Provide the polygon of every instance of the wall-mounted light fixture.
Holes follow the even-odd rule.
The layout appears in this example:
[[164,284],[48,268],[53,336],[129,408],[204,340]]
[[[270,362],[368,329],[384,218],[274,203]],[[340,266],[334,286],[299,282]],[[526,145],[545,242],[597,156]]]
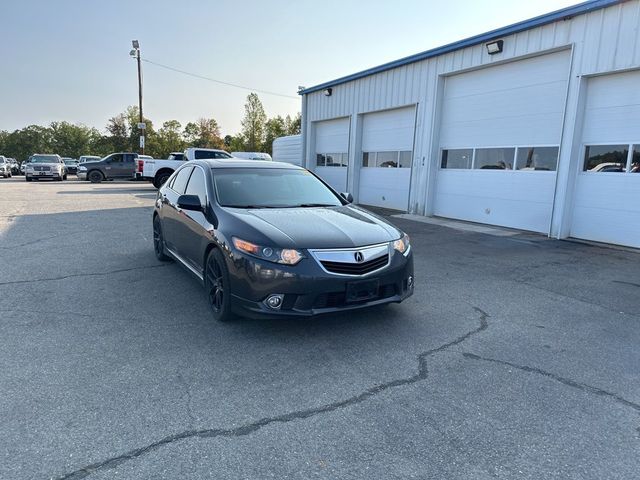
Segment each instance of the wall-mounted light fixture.
[[496,40],[498,41],[491,42],[486,44],[487,51],[489,55],[500,53],[503,51],[503,40]]
[[326,96],[331,96],[332,94],[332,88],[327,88],[323,90],[323,94]]

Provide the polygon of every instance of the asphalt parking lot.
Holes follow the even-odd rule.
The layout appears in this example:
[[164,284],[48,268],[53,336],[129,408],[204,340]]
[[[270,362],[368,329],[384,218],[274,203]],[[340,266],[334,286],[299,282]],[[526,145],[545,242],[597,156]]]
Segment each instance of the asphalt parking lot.
[[131,182],[92,184],[77,181],[29,183],[18,177],[0,183],[0,478],[129,479],[269,478],[286,479],[527,478],[638,478],[640,460],[640,253],[551,240],[535,235],[494,236],[395,218],[390,219],[411,235],[415,258],[416,294],[402,305],[309,320],[212,322],[203,292],[194,279],[176,264],[162,264],[153,257],[150,214],[156,190],[150,185]]

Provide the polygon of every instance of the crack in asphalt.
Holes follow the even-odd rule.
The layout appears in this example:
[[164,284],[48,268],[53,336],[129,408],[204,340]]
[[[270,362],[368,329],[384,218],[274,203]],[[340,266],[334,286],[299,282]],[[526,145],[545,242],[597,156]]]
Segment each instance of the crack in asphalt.
[[156,265],[151,265],[120,269],[104,272],[83,273],[66,275],[57,277],[49,277],[26,280],[19,280],[7,282],[0,282],[0,286],[21,284],[25,284],[41,282],[63,280],[71,278],[98,276],[103,276],[120,273],[138,270],[160,268],[168,266],[171,264],[158,264]]
[[558,375],[539,368],[516,364],[511,362],[485,357],[470,353],[463,353],[464,357],[475,360],[479,360],[508,366],[525,372],[538,374],[556,381],[570,387],[575,388],[584,392],[606,397],[613,399],[620,404],[640,412],[640,404],[628,400],[612,392],[564,377]]
[[640,288],[640,284],[626,281],[614,280],[613,279],[612,283],[622,284],[625,285],[632,286]]
[[427,358],[461,343],[473,336],[487,329],[489,315],[480,308],[473,306],[474,310],[479,314],[479,326],[455,339],[436,348],[425,351],[417,356],[418,366],[418,372],[410,377],[393,380],[373,386],[359,394],[340,401],[315,407],[260,419],[254,422],[230,429],[211,429],[189,430],[165,437],[144,447],[137,448],[120,455],[98,462],[91,464],[57,478],[57,480],[77,480],[82,479],[97,471],[111,469],[131,460],[138,458],[154,451],[166,445],[189,438],[243,437],[257,431],[268,425],[306,419],[320,414],[329,413],[347,407],[358,404],[387,390],[394,388],[413,384],[428,378]]

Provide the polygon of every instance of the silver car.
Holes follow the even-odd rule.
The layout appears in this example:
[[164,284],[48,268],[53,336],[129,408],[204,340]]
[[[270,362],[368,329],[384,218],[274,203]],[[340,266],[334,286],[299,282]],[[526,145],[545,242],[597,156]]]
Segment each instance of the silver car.
[[0,155],[0,175],[4,178],[9,178],[12,176],[11,165],[10,161],[5,157]]
[[67,176],[67,172],[66,167],[61,157],[56,154],[34,154],[31,158],[25,169],[25,177],[27,182],[31,182],[33,180],[38,180],[46,178],[54,179],[59,181],[66,180]]

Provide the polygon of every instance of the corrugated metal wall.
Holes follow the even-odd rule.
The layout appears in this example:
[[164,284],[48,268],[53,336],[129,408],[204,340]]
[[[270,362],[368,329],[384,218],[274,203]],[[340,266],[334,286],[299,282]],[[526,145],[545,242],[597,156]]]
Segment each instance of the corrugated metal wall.
[[[579,77],[615,71],[640,68],[640,0],[633,0],[504,37],[504,51],[497,55],[488,55],[484,43],[334,86],[332,96],[324,96],[321,90],[306,95],[304,152],[308,166],[312,167],[313,122],[328,119],[347,116],[351,117],[353,132],[357,132],[363,113],[417,104],[415,145],[409,210],[430,215],[429,186],[434,177],[434,165],[438,146],[439,98],[441,93],[443,76],[567,48],[571,49],[572,60],[563,131],[566,137],[561,148],[557,193],[563,198],[570,195],[572,178],[568,165],[575,154],[572,143],[576,130],[580,128],[578,116],[581,106]],[[567,222],[564,214],[571,202],[560,200],[550,233],[555,236],[566,236]],[[357,170],[350,166],[348,189],[357,192]],[[350,148],[350,164],[361,154],[359,148]]]

